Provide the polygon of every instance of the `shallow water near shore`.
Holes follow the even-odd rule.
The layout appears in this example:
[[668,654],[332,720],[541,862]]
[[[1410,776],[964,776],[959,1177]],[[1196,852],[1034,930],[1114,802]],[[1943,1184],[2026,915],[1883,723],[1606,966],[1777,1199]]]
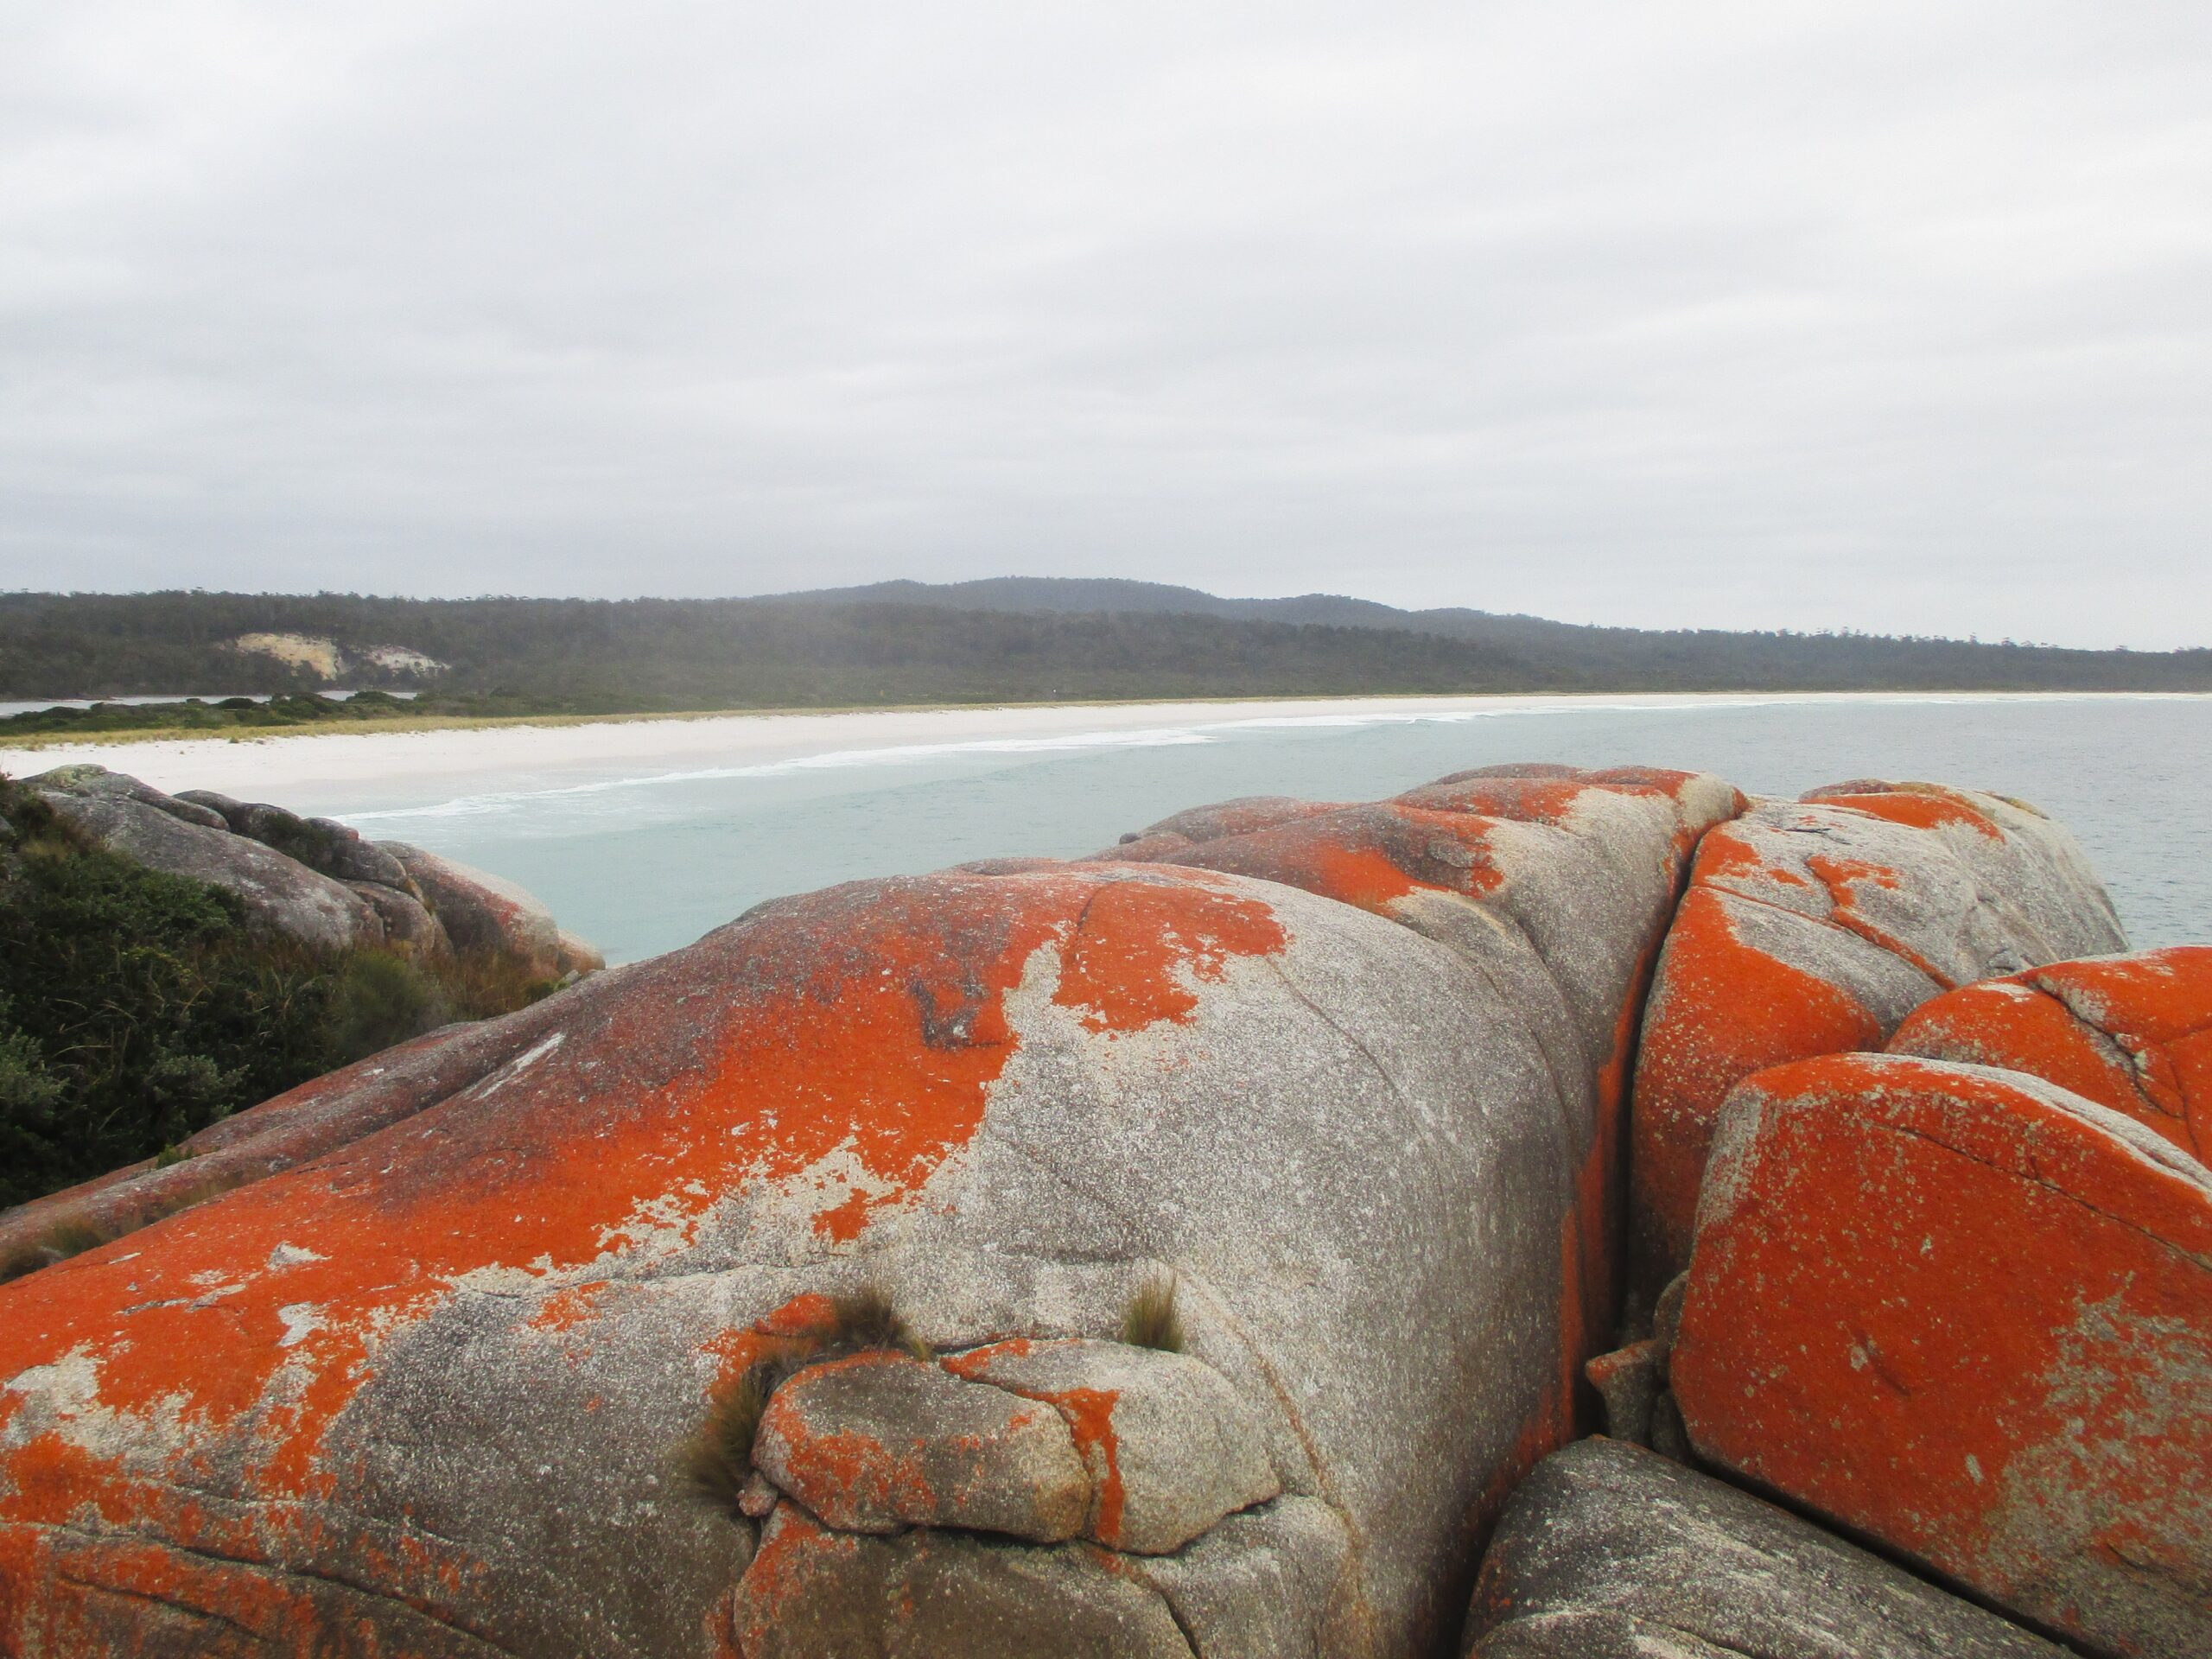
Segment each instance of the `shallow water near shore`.
[[[1127,709],[1086,723],[1071,709],[1061,729],[934,741],[910,732],[880,747],[856,724],[854,746],[760,760],[753,753],[654,762],[641,735],[638,765],[557,761],[434,780],[411,771],[262,793],[298,810],[341,817],[373,837],[406,839],[519,880],[542,896],[564,924],[624,962],[684,944],[764,899],[855,879],[924,871],[994,855],[1079,855],[1179,809],[1240,795],[1279,793],[1317,798],[1372,799],[1460,769],[1522,760],[1600,766],[1635,763],[1713,770],[1754,792],[1785,794],[1858,776],[1948,781],[2021,798],[2063,818],[2086,847],[2139,948],[2212,938],[2212,699],[2187,697],[1897,697],[1782,699],[1746,696],[1411,708],[1244,705],[1207,720],[1133,724]],[[130,770],[126,749],[101,758]]]

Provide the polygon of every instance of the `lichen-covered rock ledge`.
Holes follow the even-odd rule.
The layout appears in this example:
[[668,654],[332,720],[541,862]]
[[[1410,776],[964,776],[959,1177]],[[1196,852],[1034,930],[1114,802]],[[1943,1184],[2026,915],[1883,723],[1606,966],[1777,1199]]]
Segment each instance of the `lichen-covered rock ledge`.
[[[1942,1183],[1894,1159],[1890,1085],[1837,1065],[1815,1114],[1842,1200],[1765,1147],[1757,1101],[1797,1099],[1763,1068],[1881,1046],[1923,1001],[2126,943],[2071,838],[2032,810],[1966,791],[1862,782],[1776,804],[1689,772],[1528,766],[1462,773],[1379,804],[1236,801],[1178,815],[1087,861],[1008,860],[776,901],[671,956],[593,977],[515,1016],[409,1044],[235,1119],[227,1190],[0,1291],[0,1652],[834,1656],[1597,1655],[2031,1658],[2060,1637],[2111,1659],[2202,1651],[2168,1590],[2133,1610],[2090,1563],[2069,1580],[2050,1550],[2118,1551],[2171,1587],[2207,1581],[2204,1540],[2184,1497],[2150,1503],[2140,1472],[2185,1489],[2203,1318],[2195,1194],[2212,1187],[2187,1150],[2036,1079],[1977,1086],[1974,1147],[2067,1146],[2099,1205],[2139,1235],[2044,1265],[2023,1239],[2005,1274],[1910,1263],[1927,1331],[2052,1325],[2072,1289],[2122,1301],[2038,1335],[2091,1389],[2101,1363],[2180,1429],[2124,1466],[2052,1456],[2046,1438],[1978,1433],[1982,1478],[2028,1484],[2063,1523],[1955,1549],[1913,1533],[1914,1503],[1853,1508],[1816,1481],[1824,1450],[1790,1402],[1846,1395],[1754,1286],[1763,1205],[1827,1205],[1774,1243],[1810,1307],[1869,1246],[1843,1201],[1886,1217]],[[2184,1052],[2199,980],[2182,976],[2149,1016],[2093,1012],[2099,1030]],[[1630,1189],[1643,1101],[1658,1103],[1660,1179]],[[1738,1475],[1847,1524],[1850,1543],[1728,1483]],[[2092,1618],[2018,1583],[2092,1586]]]

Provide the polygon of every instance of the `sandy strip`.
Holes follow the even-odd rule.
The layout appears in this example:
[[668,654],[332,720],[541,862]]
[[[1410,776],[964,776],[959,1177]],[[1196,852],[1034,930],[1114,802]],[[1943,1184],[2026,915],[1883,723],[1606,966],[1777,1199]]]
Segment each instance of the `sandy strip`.
[[[552,779],[643,775],[698,766],[751,766],[823,756],[982,743],[1021,745],[1086,734],[1133,733],[1222,724],[1295,722],[1360,723],[1594,709],[1875,700],[1866,694],[1751,694],[1727,697],[1690,694],[1363,698],[1034,706],[713,716],[389,732],[321,731],[239,739],[226,736],[0,750],[0,772],[19,777],[84,760],[104,765],[168,791],[198,787],[318,810],[376,798],[423,800]],[[1970,695],[1904,695],[1904,701],[1967,701]]]
[[753,766],[829,754],[976,742],[1016,741],[1246,721],[1424,718],[1603,703],[1659,705],[1700,701],[1687,697],[1491,697],[1376,698],[1063,705],[713,716],[385,732],[349,732],[342,728],[233,739],[227,735],[15,749],[0,747],[0,771],[16,778],[86,760],[129,772],[161,789],[207,788],[245,798],[283,801],[298,794],[354,793],[362,785],[405,779],[409,793],[470,789],[519,774],[636,774],[696,766]]

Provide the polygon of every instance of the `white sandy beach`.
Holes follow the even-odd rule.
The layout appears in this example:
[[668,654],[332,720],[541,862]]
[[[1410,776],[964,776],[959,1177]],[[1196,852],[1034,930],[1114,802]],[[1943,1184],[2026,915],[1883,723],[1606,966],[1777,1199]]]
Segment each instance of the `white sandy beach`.
[[[1065,705],[645,718],[545,726],[519,724],[412,732],[327,730],[238,739],[216,737],[0,749],[0,771],[17,778],[83,760],[107,766],[169,791],[199,787],[317,810],[340,810],[372,795],[381,802],[504,790],[542,782],[720,768],[835,763],[920,750],[1106,745],[1201,727],[1446,721],[1585,709],[1890,700],[1861,694],[1743,695],[1684,694],[1376,698]],[[1974,702],[1975,696],[1897,694],[1897,701]]]

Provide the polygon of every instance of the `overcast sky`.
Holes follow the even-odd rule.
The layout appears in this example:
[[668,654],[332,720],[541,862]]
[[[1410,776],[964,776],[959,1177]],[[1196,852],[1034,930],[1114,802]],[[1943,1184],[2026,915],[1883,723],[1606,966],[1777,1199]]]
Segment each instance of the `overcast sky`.
[[1098,4],[229,3],[0,0],[0,587],[718,595],[904,577],[1124,574],[1249,595],[1320,591],[1648,626],[1845,626],[2153,647],[2212,644],[2212,11],[2204,0],[1345,5]]

